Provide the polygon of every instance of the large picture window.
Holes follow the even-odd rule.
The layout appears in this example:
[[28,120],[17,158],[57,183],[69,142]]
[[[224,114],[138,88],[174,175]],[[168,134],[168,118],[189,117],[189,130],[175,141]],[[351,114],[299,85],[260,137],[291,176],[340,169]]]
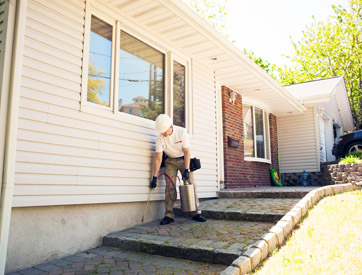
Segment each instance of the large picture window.
[[118,110],[123,112],[153,120],[164,111],[164,54],[156,50],[125,32],[121,31],[121,36],[119,60],[119,95]]
[[263,110],[259,108],[253,106],[243,105],[243,113],[244,135],[244,157],[251,160],[254,159],[261,159],[270,160],[270,151],[268,114]]
[[183,127],[191,132],[192,126],[192,113],[189,93],[191,80],[191,61],[187,56],[176,54],[150,38],[142,35],[143,39],[135,35],[130,26],[125,26],[115,19],[108,17],[103,20],[97,15],[90,15],[88,23],[90,27],[89,38],[89,58],[84,57],[86,67],[88,67],[88,75],[84,75],[83,87],[87,86],[87,91],[83,90],[81,105],[82,110],[106,116],[114,116],[124,120],[142,124],[142,120],[136,117],[153,120],[161,113],[165,113],[172,117],[175,125]]

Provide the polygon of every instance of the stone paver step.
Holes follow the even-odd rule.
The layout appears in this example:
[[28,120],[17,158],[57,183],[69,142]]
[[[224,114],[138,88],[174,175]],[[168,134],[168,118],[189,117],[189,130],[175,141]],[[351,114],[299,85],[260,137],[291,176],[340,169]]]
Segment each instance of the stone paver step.
[[[200,202],[200,208],[205,216],[212,219],[235,220],[239,220],[261,222],[277,222],[298,203],[300,199],[286,198],[277,198],[273,199],[269,198],[231,198],[227,199],[213,199]],[[181,207],[175,207],[174,210],[176,216],[187,216],[188,214],[181,211]]]
[[208,264],[186,260],[162,257],[157,255],[151,255],[143,253],[128,251],[107,247],[100,247],[69,256],[61,259],[55,260],[13,273],[7,275],[34,275],[45,274],[49,275],[64,274],[110,274],[112,275],[154,274],[219,274],[227,267],[223,265]]
[[109,234],[103,237],[103,246],[117,247],[126,250],[134,251],[170,257],[217,264],[230,265],[248,246],[253,244],[273,226],[273,223],[224,220],[220,220],[208,219],[206,223],[201,223],[194,221],[190,218],[185,218],[181,217],[175,219],[175,222],[168,225],[159,226],[159,221],[139,225],[122,231]]
[[311,191],[319,187],[320,186],[314,186],[302,187],[298,186],[294,187],[285,186],[281,187],[268,186],[262,187],[238,188],[220,190],[218,193],[218,198],[302,198],[306,195]]

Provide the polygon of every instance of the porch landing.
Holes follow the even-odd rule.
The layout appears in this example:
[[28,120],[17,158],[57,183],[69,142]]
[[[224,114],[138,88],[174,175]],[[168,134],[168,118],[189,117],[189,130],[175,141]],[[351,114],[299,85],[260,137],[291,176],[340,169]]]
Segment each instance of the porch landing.
[[260,186],[258,187],[232,188],[220,190],[218,193],[218,198],[302,198],[306,195],[311,191],[322,186],[310,186],[306,187],[298,186],[287,186],[283,187],[269,186]]

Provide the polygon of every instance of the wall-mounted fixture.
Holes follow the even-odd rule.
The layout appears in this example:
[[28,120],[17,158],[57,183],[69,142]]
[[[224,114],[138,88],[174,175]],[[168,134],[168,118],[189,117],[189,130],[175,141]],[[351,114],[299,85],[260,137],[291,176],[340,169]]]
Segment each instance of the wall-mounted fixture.
[[229,102],[233,104],[234,104],[237,97],[237,93],[233,91],[231,91],[229,95]]

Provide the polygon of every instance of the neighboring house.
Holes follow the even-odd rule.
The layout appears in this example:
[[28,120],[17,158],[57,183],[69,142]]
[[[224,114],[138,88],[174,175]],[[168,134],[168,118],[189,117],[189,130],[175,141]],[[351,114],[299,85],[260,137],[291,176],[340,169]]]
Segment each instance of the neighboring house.
[[[97,246],[103,234],[123,229],[139,223],[148,197],[156,135],[153,122],[159,113],[168,113],[176,125],[184,126],[190,135],[192,154],[202,159],[202,169],[196,172],[199,199],[216,197],[219,189],[259,185],[270,185],[269,168],[277,168],[277,120],[292,114],[302,114],[306,108],[224,37],[218,33],[180,0],[95,0],[91,1],[77,0],[59,1],[37,0],[1,1],[0,8],[0,19],[1,135],[1,217],[0,268],[4,263],[7,243],[7,271],[12,271]],[[164,181],[160,180],[159,184],[152,196],[145,222],[163,217]],[[143,113],[134,113],[121,107],[131,103],[134,98],[147,98]]]
[[148,104],[147,99],[141,96],[138,96],[138,97],[131,99],[135,102],[130,104],[122,105],[120,103],[119,107],[119,111],[134,115],[141,117],[145,117],[145,109],[149,108],[148,107]]
[[319,172],[321,162],[328,162],[336,160],[331,152],[335,139],[341,135],[346,131],[350,131],[354,129],[353,120],[344,79],[343,77],[335,77],[333,78],[318,80],[286,86],[285,89],[305,106],[308,110],[301,115],[278,118],[278,133],[280,164],[281,173],[301,173],[304,169],[308,172]]

